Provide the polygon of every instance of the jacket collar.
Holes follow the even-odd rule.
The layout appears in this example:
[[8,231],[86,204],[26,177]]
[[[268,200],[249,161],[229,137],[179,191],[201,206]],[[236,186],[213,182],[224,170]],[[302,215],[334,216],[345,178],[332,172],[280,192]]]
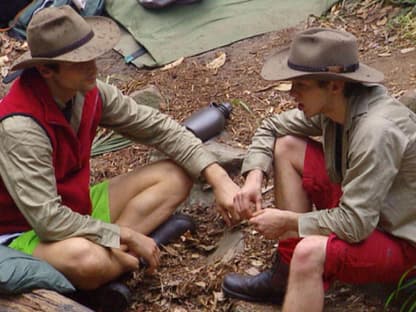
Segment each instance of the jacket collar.
[[345,132],[346,131],[350,130],[351,127],[355,118],[364,114],[367,114],[368,110],[369,104],[377,99],[382,96],[386,95],[387,91],[385,87],[379,84],[363,84],[362,88],[359,89],[357,93],[352,96],[348,99],[346,114],[346,121],[344,125]]

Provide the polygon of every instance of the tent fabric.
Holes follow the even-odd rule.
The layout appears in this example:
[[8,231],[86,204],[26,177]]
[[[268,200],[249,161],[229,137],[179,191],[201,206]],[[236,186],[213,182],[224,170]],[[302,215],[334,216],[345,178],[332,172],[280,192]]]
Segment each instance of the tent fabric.
[[249,37],[264,33],[294,26],[303,21],[310,15],[320,15],[331,7],[337,0],[206,0],[190,5],[174,5],[158,10],[151,10],[143,8],[136,0],[106,0],[106,9],[109,15],[121,24],[134,39],[135,43],[125,33],[122,42],[115,48],[125,56],[143,47],[147,50],[148,54],[144,54],[132,62],[138,66],[160,66],[174,61],[180,58],[195,55]]

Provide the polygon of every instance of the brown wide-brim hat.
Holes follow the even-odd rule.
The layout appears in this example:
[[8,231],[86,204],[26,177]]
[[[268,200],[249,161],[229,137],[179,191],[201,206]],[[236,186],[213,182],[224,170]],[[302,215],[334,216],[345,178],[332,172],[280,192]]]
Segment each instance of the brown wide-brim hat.
[[267,80],[290,80],[303,77],[304,78],[328,80],[343,80],[366,83],[375,83],[383,81],[384,77],[383,73],[360,62],[359,62],[357,41],[354,35],[347,32],[338,30],[323,28],[311,28],[296,35],[290,47],[281,50],[268,59],[264,65],[261,74],[262,77]]
[[18,70],[32,67],[38,64],[62,61],[69,62],[84,62],[92,60],[112,49],[119,40],[120,34],[119,28],[115,22],[108,18],[99,16],[91,17],[82,17],[68,5],[57,7],[49,7],[40,11],[33,16],[27,28],[27,39],[29,50],[16,60],[12,65],[11,70]]

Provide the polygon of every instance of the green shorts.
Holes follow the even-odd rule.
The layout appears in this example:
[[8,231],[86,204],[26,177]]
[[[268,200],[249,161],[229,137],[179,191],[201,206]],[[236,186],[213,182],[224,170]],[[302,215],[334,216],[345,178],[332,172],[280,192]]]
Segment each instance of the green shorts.
[[[110,219],[109,201],[108,186],[109,185],[108,181],[104,181],[91,187],[90,191],[90,195],[92,204],[92,212],[91,216],[96,219],[109,223],[111,222]],[[31,231],[24,232],[10,243],[9,246],[14,249],[32,255],[35,249],[40,242],[39,238],[33,230],[29,230]]]

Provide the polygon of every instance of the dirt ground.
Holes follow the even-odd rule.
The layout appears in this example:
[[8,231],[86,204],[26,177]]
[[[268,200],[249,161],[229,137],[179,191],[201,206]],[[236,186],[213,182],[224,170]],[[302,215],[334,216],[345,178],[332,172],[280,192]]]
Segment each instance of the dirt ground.
[[[389,22],[398,11],[399,7],[380,5],[381,1],[343,1],[343,6],[339,3],[323,18],[311,17],[298,27],[269,33],[251,38],[193,57],[187,58],[179,65],[169,70],[139,70],[131,65],[125,65],[120,55],[113,51],[106,54],[99,60],[101,78],[119,86],[126,94],[150,84],[156,85],[166,100],[160,109],[180,122],[194,111],[207,105],[212,101],[221,102],[227,101],[233,103],[233,112],[225,130],[229,133],[226,143],[238,147],[246,148],[258,124],[264,117],[294,107],[285,89],[286,85],[262,80],[259,74],[264,60],[275,50],[289,43],[291,36],[299,29],[320,25],[346,29],[358,36],[362,61],[385,73],[385,84],[394,96],[399,97],[407,90],[416,89],[416,51],[411,49],[415,42],[408,39],[397,29],[389,29]],[[225,225],[212,209],[205,209],[192,205],[184,210],[197,220],[198,230],[193,234],[189,233],[164,249],[162,265],[155,275],[143,277],[143,272],[137,272],[127,282],[134,292],[134,301],[129,311],[267,311],[278,310],[277,306],[247,304],[224,298],[220,287],[223,275],[229,272],[256,272],[268,267],[275,243],[266,240],[246,225],[241,225],[246,246],[243,253],[228,263],[218,263],[206,266],[206,259],[215,247],[224,231]],[[128,148],[93,158],[91,162],[93,183],[112,177],[148,162],[149,148],[137,144]],[[375,294],[356,287],[335,283],[327,293],[325,311],[382,311],[384,294]],[[2,33],[2,52],[7,51],[8,59],[6,66],[19,54],[19,45],[10,43]],[[225,53],[226,59],[224,65],[216,69],[211,69],[205,66],[221,53]],[[0,96],[4,95],[8,87],[2,84],[0,88]],[[268,198],[265,205],[273,206],[272,200]]]

